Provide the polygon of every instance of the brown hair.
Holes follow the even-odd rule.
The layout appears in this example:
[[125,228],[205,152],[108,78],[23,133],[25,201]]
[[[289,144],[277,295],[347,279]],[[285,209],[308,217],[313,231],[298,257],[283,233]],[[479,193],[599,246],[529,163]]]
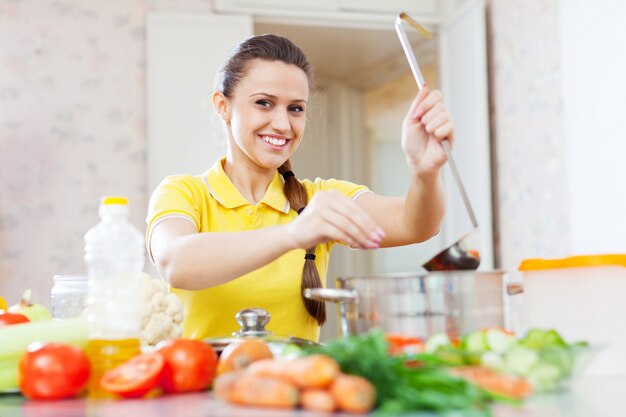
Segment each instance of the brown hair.
[[[240,80],[245,76],[251,62],[257,59],[273,62],[277,61],[296,66],[304,71],[309,81],[310,90],[313,90],[313,78],[312,67],[302,50],[287,38],[271,34],[265,34],[248,38],[235,47],[226,63],[218,74],[216,88],[227,97],[231,97],[234,89]],[[305,259],[302,275],[301,288],[301,298],[308,313],[321,325],[325,322],[326,318],[325,306],[323,302],[305,298],[303,294],[305,288],[317,288],[323,286],[315,263],[313,259]],[[300,213],[308,203],[308,196],[305,188],[295,176],[286,176],[284,183],[284,192],[292,209]],[[280,174],[291,171],[291,164],[289,159],[277,169]],[[315,246],[306,250],[306,254],[315,254]]]

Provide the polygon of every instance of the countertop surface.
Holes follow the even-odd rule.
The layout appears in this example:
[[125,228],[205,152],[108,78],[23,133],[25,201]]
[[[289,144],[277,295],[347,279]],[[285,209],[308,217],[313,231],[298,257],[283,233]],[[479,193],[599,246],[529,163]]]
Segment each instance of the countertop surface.
[[[300,410],[288,411],[255,408],[235,407],[214,399],[211,393],[197,393],[193,394],[165,396],[153,399],[112,401],[80,399],[50,402],[30,401],[17,394],[0,394],[0,417],[76,417],[80,416],[99,417],[148,417],[157,416],[180,417],[291,417],[303,417],[328,416],[328,414],[311,413]],[[626,417],[626,376],[585,376],[576,381],[568,391],[555,394],[534,396],[519,407],[498,404],[493,407],[493,417]],[[449,417],[459,417],[472,416],[468,413],[459,412],[446,414]],[[413,413],[404,415],[426,417],[435,416],[429,413]],[[337,413],[333,416],[342,416]]]

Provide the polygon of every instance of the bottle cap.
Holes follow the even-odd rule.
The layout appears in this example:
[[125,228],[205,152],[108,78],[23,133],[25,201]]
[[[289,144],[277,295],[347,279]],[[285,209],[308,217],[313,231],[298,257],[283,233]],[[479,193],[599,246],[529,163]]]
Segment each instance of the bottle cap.
[[126,205],[128,204],[128,200],[126,197],[120,196],[106,196],[101,198],[101,204],[106,205]]
[[126,197],[120,196],[106,196],[101,198],[101,201],[99,209],[99,215],[102,219],[103,216],[121,216],[128,217],[129,213],[128,200]]

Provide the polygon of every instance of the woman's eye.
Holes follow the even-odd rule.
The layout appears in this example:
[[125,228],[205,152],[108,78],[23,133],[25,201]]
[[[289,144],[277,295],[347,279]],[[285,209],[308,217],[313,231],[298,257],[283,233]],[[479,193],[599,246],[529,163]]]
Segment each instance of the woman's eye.
[[267,100],[258,100],[257,99],[256,104],[262,107],[268,108],[271,107],[271,103]]
[[289,111],[294,112],[302,112],[305,110],[300,106],[290,106],[289,109]]

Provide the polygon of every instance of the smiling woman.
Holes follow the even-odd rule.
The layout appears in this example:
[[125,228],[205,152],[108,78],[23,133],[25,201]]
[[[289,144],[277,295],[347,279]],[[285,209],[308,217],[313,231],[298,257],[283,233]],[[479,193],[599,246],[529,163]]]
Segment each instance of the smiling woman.
[[306,124],[307,106],[313,85],[312,68],[303,52],[287,38],[268,34],[247,38],[235,48],[220,73],[212,99],[215,110],[224,122],[228,138],[228,151],[205,174],[198,176],[183,175],[166,177],[153,193],[149,206],[147,242],[151,257],[186,305],[184,336],[195,338],[222,336],[236,331],[235,314],[246,307],[260,307],[270,312],[273,318],[268,329],[281,336],[294,336],[315,340],[326,317],[323,303],[303,298],[303,289],[325,286],[329,254],[335,242],[359,249],[370,249],[408,244],[426,240],[438,230],[444,210],[439,168],[447,161],[440,141],[452,138],[453,129],[440,92],[423,89],[413,102],[403,122],[402,145],[410,171],[410,184],[405,197],[384,197],[369,191],[367,187],[336,179],[299,180],[292,169],[290,158],[301,143]]

